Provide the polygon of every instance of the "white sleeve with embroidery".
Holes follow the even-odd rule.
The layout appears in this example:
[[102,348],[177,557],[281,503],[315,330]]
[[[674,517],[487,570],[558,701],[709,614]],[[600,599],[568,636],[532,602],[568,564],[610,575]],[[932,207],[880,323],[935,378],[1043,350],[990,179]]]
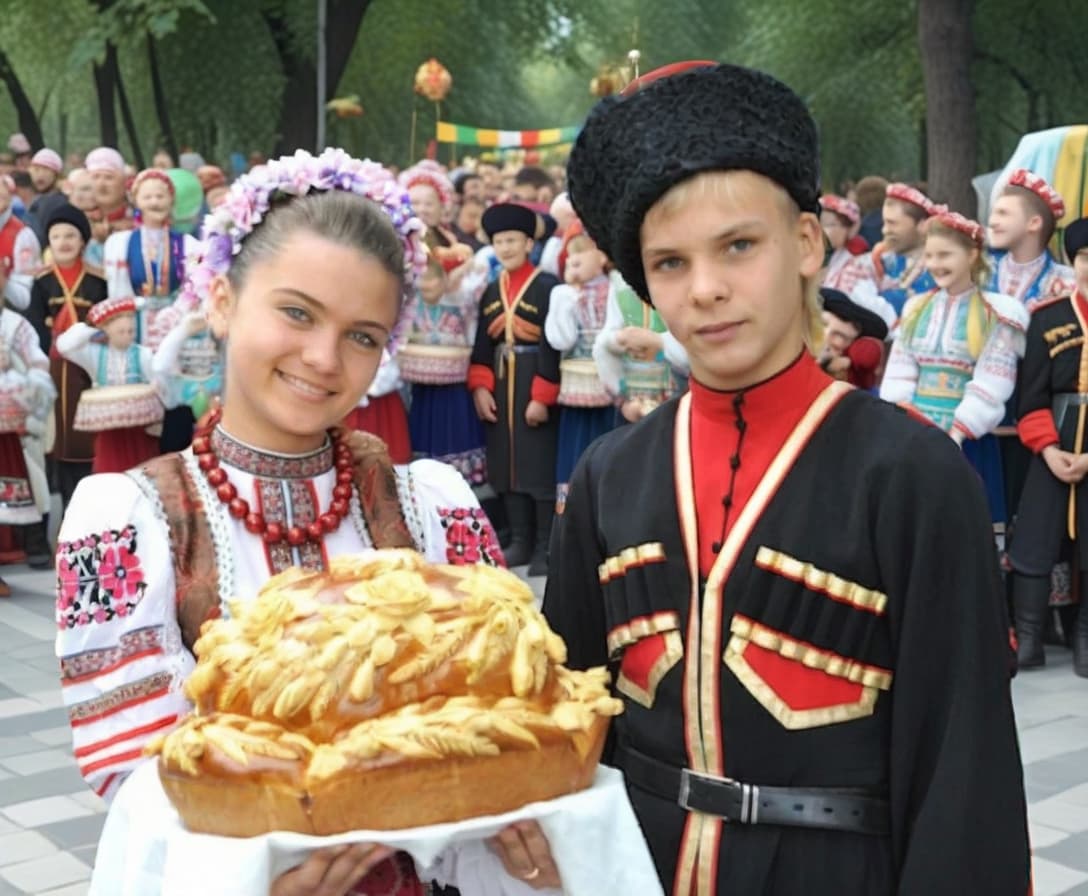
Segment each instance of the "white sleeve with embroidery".
[[578,289],[568,284],[559,284],[551,290],[548,312],[545,321],[545,339],[556,350],[562,352],[568,351],[574,347],[578,340],[580,329],[575,310],[579,297]]
[[374,380],[367,392],[368,398],[378,398],[396,391],[401,385],[400,369],[396,361],[387,351],[383,350],[382,358]]
[[404,508],[410,527],[414,516],[423,536],[423,552],[429,562],[463,565],[481,563],[496,566],[504,566],[498,539],[491,524],[468,483],[454,467],[431,459],[422,459],[407,466],[409,500],[413,506]]
[[132,297],[135,293],[128,268],[128,248],[130,236],[140,234],[138,230],[116,232],[108,236],[103,246],[103,264],[107,287],[107,294],[109,298]]
[[906,346],[905,340],[900,337],[894,340],[879,393],[881,399],[897,404],[908,404],[913,402],[918,381],[919,367],[916,359]]
[[23,227],[16,236],[13,248],[13,266],[2,291],[3,297],[11,307],[21,311],[29,306],[35,272],[41,263],[41,246],[32,227]]
[[143,747],[152,737],[171,728],[190,707],[180,688],[194,666],[193,658],[183,644],[176,614],[175,580],[167,526],[160,509],[124,474],[102,474],[85,478],[77,488],[62,523],[57,542],[56,652],[60,661],[62,692],[72,729],[74,752],[81,773],[98,795],[111,800],[127,773],[144,760]]
[[91,339],[100,331],[85,323],[80,322],[74,324],[54,339],[54,344],[59,354],[69,361],[76,364],[85,370],[94,382],[96,380],[99,345],[91,343]]
[[623,326],[623,319],[616,295],[616,280],[612,279],[606,310],[605,321],[594,343],[593,356],[602,384],[614,396],[620,396],[623,373],[622,351],[615,342],[616,335]]
[[953,426],[971,438],[978,439],[992,431],[1002,422],[1007,404],[1015,389],[1019,360],[1024,354],[1026,339],[1025,332],[999,320],[991,333],[976,363],[973,376],[966,388],[964,396],[955,412]]

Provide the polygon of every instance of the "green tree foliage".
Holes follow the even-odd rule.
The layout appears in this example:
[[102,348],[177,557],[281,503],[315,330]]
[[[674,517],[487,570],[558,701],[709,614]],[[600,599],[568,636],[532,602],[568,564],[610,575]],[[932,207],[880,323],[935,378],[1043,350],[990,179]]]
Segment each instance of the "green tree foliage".
[[[328,95],[358,94],[366,113],[361,118],[329,120],[328,139],[358,152],[402,164],[408,162],[412,112],[417,112],[417,157],[433,134],[435,107],[412,92],[414,71],[433,55],[451,70],[455,84],[441,111],[443,118],[477,126],[518,129],[575,124],[595,102],[587,86],[602,63],[623,63],[637,45],[643,71],[684,58],[720,59],[761,66],[786,80],[810,101],[822,132],[824,178],[829,187],[870,172],[911,179],[925,176],[925,99],[917,39],[917,0],[669,0],[372,0],[363,17],[349,63]],[[288,75],[268,21],[282,22],[299,58],[310,58],[316,42],[316,0],[109,0],[109,15],[97,15],[95,0],[53,0],[48,4],[0,0],[0,43],[40,117],[45,139],[60,148],[85,150],[98,143],[99,119],[90,66],[108,38],[117,45],[120,70],[147,155],[162,139],[151,90],[146,35],[153,34],[176,141],[224,163],[230,150],[273,149]],[[978,171],[999,167],[1025,131],[1088,120],[1088,96],[1078,89],[1088,65],[1079,43],[1088,25],[1088,5],[1081,0],[975,0],[973,72],[977,101]],[[18,123],[10,103],[0,101],[0,136],[12,132]]]

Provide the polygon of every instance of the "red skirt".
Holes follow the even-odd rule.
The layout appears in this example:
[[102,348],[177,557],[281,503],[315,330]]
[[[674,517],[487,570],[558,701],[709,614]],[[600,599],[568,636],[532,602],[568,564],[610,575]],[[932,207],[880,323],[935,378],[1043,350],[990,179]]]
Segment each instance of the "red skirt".
[[136,467],[159,454],[159,440],[148,435],[143,426],[120,429],[104,430],[95,435],[95,452],[92,469],[93,473],[121,473]]
[[[41,519],[30,484],[28,471],[19,434],[13,432],[0,433],[0,524],[21,525],[36,522]],[[11,550],[20,553],[17,548],[0,543],[0,552]],[[13,562],[1,558],[0,562]]]
[[370,399],[366,407],[357,407],[344,420],[344,426],[354,430],[370,433],[379,437],[387,444],[392,461],[396,464],[408,464],[412,456],[407,413],[403,401],[399,393],[393,392],[380,397]]

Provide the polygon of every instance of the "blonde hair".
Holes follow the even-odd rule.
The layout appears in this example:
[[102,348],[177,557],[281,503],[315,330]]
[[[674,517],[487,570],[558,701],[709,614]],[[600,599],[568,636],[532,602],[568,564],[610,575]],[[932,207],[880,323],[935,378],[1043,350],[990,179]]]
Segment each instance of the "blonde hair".
[[571,255],[589,251],[593,251],[597,249],[596,243],[586,234],[578,234],[571,238],[567,246],[567,255]]
[[[643,221],[643,228],[651,218],[670,217],[694,199],[712,199],[734,204],[740,202],[746,192],[750,193],[755,183],[769,181],[774,187],[774,193],[782,214],[790,221],[796,221],[801,215],[801,209],[784,188],[762,175],[746,170],[714,170],[700,173],[673,186],[648,211]],[[819,292],[821,279],[818,274],[811,277],[799,276],[802,299],[804,306],[802,336],[805,346],[811,354],[816,354],[824,339],[821,302]]]
[[[971,280],[976,288],[969,300],[967,315],[967,338],[968,350],[973,360],[977,361],[998,320],[982,297],[981,290],[988,281],[990,274],[990,267],[982,250],[968,235],[954,228],[933,220],[927,225],[926,238],[937,236],[949,239],[968,251],[975,250],[977,255],[971,269]],[[904,339],[908,341],[913,338],[919,321],[937,293],[934,289],[904,317],[901,327]]]

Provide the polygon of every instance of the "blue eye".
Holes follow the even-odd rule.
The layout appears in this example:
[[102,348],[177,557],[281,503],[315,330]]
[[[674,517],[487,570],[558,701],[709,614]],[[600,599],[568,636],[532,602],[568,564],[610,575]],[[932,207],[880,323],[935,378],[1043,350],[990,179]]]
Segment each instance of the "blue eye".
[[656,271],[669,271],[677,269],[682,263],[681,259],[677,257],[665,257],[655,262],[652,267]]
[[295,321],[302,322],[308,322],[312,320],[310,314],[303,309],[295,306],[287,306],[281,309],[286,316]]
[[367,348],[380,348],[382,347],[378,341],[366,331],[354,331],[348,334],[350,339],[362,347]]
[[730,251],[736,253],[743,253],[751,249],[754,244],[752,240],[748,239],[737,239],[730,243],[729,248]]

